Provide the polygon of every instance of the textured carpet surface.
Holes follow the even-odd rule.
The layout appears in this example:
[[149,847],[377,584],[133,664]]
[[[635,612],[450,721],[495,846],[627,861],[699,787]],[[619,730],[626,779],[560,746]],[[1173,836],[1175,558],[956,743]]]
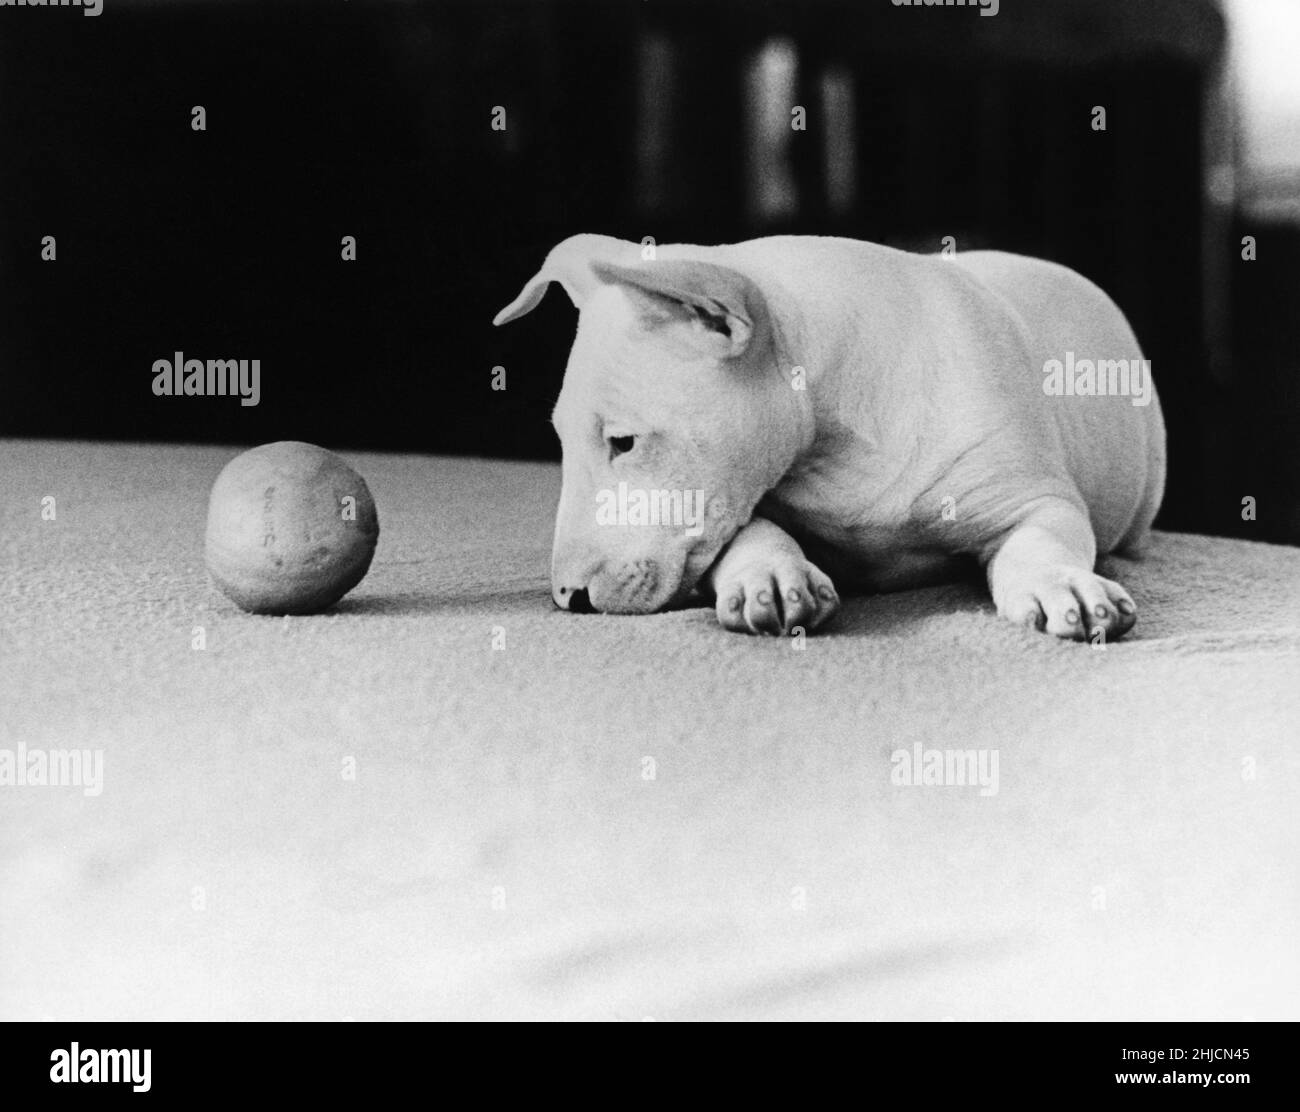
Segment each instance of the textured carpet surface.
[[[550,607],[546,572],[558,467],[355,453],[378,503],[382,534],[369,577],[329,614],[286,619],[245,616],[209,585],[201,557],[207,490],[233,450],[9,442],[0,445],[0,750],[102,750],[103,787],[0,785],[0,1018],[834,1018],[1300,1018],[1300,549],[1159,533],[1147,560],[1110,565],[1140,603],[1137,636],[1102,649],[1065,644],[1000,622],[977,587],[967,584],[851,600],[831,633],[803,643],[727,635],[706,608],[638,618],[563,615]],[[897,784],[895,753],[916,747],[997,752],[997,793],[974,786]]]

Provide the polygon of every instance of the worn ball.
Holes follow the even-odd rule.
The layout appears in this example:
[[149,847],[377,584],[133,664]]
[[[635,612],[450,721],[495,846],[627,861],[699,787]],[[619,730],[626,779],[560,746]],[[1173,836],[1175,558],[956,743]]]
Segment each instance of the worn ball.
[[337,455],[310,443],[283,441],[252,448],[230,461],[216,478],[209,501],[205,549],[207,568],[219,589],[245,611],[266,614],[306,614],[330,606],[360,582],[371,564],[379,532],[375,503],[363,478]]

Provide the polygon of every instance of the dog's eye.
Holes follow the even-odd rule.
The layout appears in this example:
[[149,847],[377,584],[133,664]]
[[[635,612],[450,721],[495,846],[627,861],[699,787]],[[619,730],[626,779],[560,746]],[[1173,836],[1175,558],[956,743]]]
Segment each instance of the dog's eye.
[[635,438],[632,434],[622,436],[611,436],[606,438],[609,446],[610,458],[612,459],[631,451],[635,443]]

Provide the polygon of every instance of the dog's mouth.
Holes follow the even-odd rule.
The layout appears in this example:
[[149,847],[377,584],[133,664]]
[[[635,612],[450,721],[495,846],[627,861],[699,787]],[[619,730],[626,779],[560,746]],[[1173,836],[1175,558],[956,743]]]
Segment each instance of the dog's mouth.
[[579,614],[649,614],[697,607],[709,599],[708,575],[739,528],[711,536],[700,535],[659,555],[638,557],[599,567],[583,588],[570,592],[561,608]]
[[683,560],[677,586],[659,609],[664,611],[691,608],[706,603],[710,593],[707,585],[710,573],[722,556],[731,540],[738,531],[738,527],[718,541],[704,543],[688,550]]
[[570,595],[567,609],[573,613],[648,614],[680,609],[697,604],[705,575],[716,557],[712,554],[687,552],[671,563],[661,558],[636,560],[617,568],[600,572],[587,587]]

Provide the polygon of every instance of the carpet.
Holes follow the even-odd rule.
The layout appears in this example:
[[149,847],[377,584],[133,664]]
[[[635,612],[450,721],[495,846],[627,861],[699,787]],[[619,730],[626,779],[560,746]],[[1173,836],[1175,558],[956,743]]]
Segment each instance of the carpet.
[[1140,605],[1134,637],[1102,648],[1069,644],[1001,622],[974,583],[851,599],[829,632],[800,642],[726,634],[706,607],[644,617],[565,614],[550,606],[547,566],[558,466],[344,452],[370,483],[382,531],[369,576],[328,614],[290,619],[243,615],[207,582],[202,551],[207,489],[234,449],[10,441],[0,445],[0,750],[101,752],[100,783],[0,785],[0,1019],[119,1019],[1273,1019],[1300,1019],[1300,549],[1157,532],[1147,559],[1108,564]]

